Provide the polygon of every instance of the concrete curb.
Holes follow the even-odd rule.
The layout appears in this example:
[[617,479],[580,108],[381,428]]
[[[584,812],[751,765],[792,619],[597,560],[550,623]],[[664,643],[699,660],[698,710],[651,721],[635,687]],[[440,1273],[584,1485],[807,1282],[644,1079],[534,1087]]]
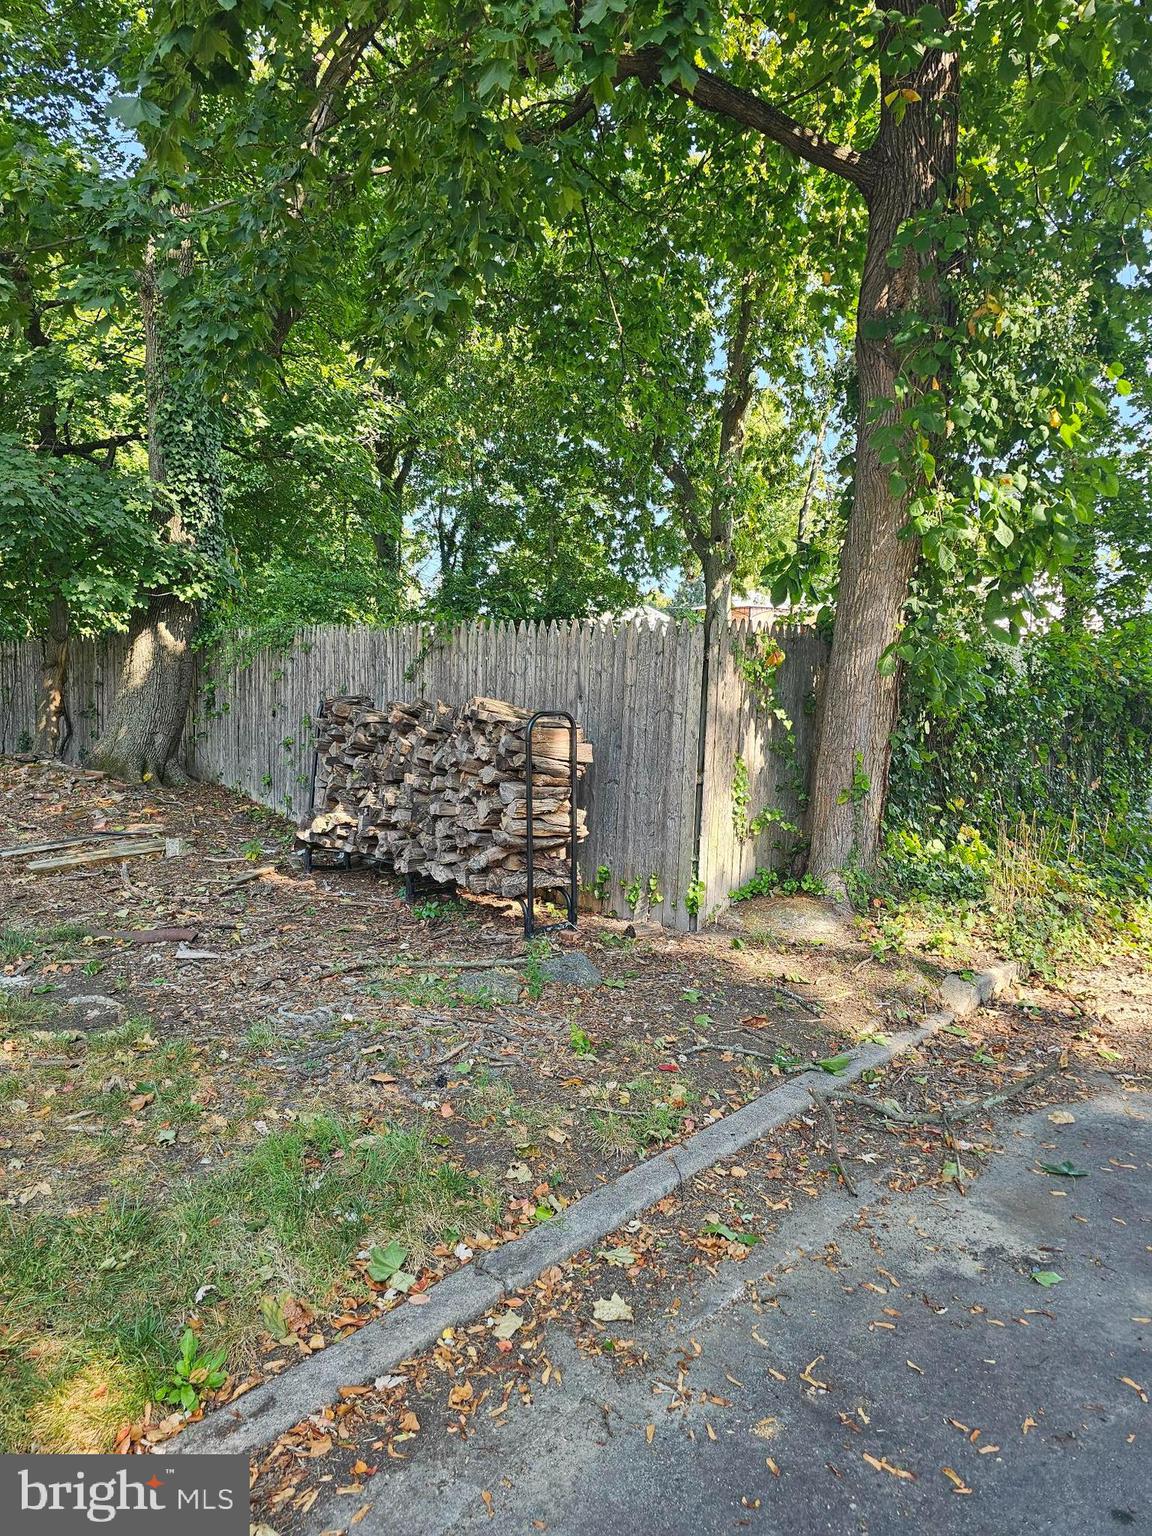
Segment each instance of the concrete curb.
[[891,1035],[887,1043],[861,1047],[845,1070],[833,1077],[817,1069],[799,1074],[736,1111],[573,1203],[561,1216],[482,1256],[435,1284],[425,1305],[404,1304],[185,1430],[164,1448],[167,1453],[199,1454],[252,1451],[268,1444],[295,1423],[337,1399],[340,1387],[363,1384],[432,1347],[444,1329],[469,1324],[533,1281],[545,1269],[594,1244],[716,1162],[726,1159],[810,1108],[809,1087],[831,1092],[921,1044],[955,1016],[949,1011],[926,1016],[920,1028]]
[[1003,994],[1017,979],[1020,967],[1016,961],[1002,961],[986,970],[975,974],[970,979],[958,973],[947,973],[941,982],[940,995],[944,1008],[958,1018],[965,1017]]

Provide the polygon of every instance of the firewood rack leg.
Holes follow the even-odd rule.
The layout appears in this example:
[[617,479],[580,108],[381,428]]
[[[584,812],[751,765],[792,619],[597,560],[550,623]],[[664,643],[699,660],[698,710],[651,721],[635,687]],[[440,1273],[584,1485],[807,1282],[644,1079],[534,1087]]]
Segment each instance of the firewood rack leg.
[[[309,786],[308,807],[310,815],[316,813],[315,796],[320,754],[320,735],[322,723],[325,717],[325,706],[326,700],[323,695],[320,700],[314,717],[315,737],[312,752]],[[311,843],[304,843],[302,851],[302,866],[305,873],[311,873],[314,867],[314,851]],[[352,868],[352,854],[346,851],[335,853],[335,863],[324,867],[348,870]]]
[[[530,941],[535,935],[558,930],[575,930],[578,922],[578,898],[579,886],[577,862],[577,728],[573,716],[568,712],[556,710],[541,710],[530,716],[525,728],[527,841],[526,846],[526,894],[520,901],[523,914],[524,937]],[[569,884],[564,893],[567,913],[565,921],[540,926],[535,921],[534,834],[533,829],[534,797],[533,730],[540,720],[565,723],[568,729],[570,778],[568,855],[569,859]]]

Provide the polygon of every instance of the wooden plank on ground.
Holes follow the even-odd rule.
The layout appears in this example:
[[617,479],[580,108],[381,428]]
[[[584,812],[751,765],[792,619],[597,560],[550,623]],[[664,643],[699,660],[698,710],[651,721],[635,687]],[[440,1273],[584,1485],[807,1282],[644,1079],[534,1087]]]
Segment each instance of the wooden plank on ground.
[[162,838],[145,841],[141,839],[111,844],[91,850],[62,855],[58,857],[33,860],[25,867],[28,872],[54,872],[75,868],[90,867],[153,854],[161,854],[171,857],[176,856],[182,851],[179,839]]

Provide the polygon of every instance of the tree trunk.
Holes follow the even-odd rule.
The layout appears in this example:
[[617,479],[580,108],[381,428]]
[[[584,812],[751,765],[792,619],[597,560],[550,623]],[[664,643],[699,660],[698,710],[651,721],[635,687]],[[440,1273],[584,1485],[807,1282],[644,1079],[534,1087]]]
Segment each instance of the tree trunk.
[[715,635],[730,617],[733,581],[733,569],[732,562],[726,551],[718,548],[707,549],[702,558],[702,567],[705,598],[705,622],[704,629],[705,649],[709,647]]
[[36,735],[33,750],[39,755],[53,758],[64,756],[72,733],[72,726],[66,703],[66,691],[69,656],[69,612],[67,600],[60,595],[51,601],[47,625],[41,641],[42,653],[41,688],[37,712]]
[[197,625],[196,607],[167,594],[153,596],[145,610],[137,614],[131,627],[128,653],[120,677],[112,714],[94,756],[99,765],[115,777],[131,782],[153,779],[164,782],[182,781],[188,776],[176,760],[190,702],[194,668],[191,647]]
[[[868,193],[869,225],[858,309],[856,350],[859,396],[853,505],[843,546],[833,645],[823,694],[822,721],[810,801],[811,835],[809,870],[842,896],[845,871],[855,865],[867,869],[878,853],[898,690],[895,665],[882,663],[898,635],[919,550],[916,539],[903,535],[911,489],[895,494],[890,470],[877,452],[877,434],[899,423],[902,408],[915,402],[901,376],[902,359],[893,335],[911,314],[929,319],[940,311],[935,251],[919,257],[910,252],[896,270],[888,264],[889,250],[906,220],[932,205],[954,176],[956,151],[956,56],[931,51],[911,76],[881,81],[883,95],[909,87],[919,94],[900,120],[886,108],[874,148],[868,153],[874,174]],[[873,402],[896,402],[874,416]],[[915,0],[902,0],[901,9],[915,6]]]
[[[168,545],[180,548],[190,556],[210,550],[218,535],[220,477],[218,425],[193,380],[173,374],[165,343],[166,321],[157,291],[155,257],[149,249],[141,276],[140,298],[145,344],[145,383],[147,404],[149,477],[154,490],[157,522]],[[178,758],[190,699],[193,671],[191,648],[199,617],[196,606],[173,591],[154,591],[131,622],[129,648],[108,722],[93,752],[95,764],[120,779],[182,782],[188,777]],[[191,253],[182,249],[177,256],[185,276],[190,269]]]
[[391,439],[380,437],[375,444],[375,456],[379,487],[384,513],[384,526],[370,532],[378,570],[394,583],[394,591],[398,596],[403,578],[403,495],[414,457],[414,446],[403,446]]

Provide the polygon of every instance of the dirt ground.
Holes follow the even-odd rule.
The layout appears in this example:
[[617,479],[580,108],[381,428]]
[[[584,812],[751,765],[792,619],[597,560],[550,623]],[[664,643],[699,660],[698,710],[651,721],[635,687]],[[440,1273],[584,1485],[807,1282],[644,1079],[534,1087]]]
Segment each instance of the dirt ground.
[[[5,1149],[20,1162],[0,1186],[7,1202],[76,1210],[146,1180],[158,1196],[174,1180],[259,1138],[268,1126],[311,1113],[430,1122],[445,1151],[499,1173],[530,1150],[555,1189],[570,1199],[647,1152],[760,1093],[792,1066],[830,1059],[886,1028],[912,1022],[935,1003],[934,975],[900,960],[876,963],[863,945],[820,948],[729,931],[691,940],[592,916],[554,940],[589,955],[604,977],[599,987],[532,983],[531,968],[498,970],[525,957],[517,907],[432,903],[417,917],[392,878],[366,869],[299,871],[287,857],[291,835],[282,820],[215,786],[151,792],[10,760],[0,766],[0,802],[11,846],[79,835],[99,827],[150,825],[181,841],[183,853],[52,873],[27,873],[23,859],[6,860],[5,975],[32,983],[14,994],[37,1026],[8,1041],[0,1061],[22,1081]],[[175,1046],[178,1058],[157,1084],[154,1062]]]
[[[421,1128],[441,1157],[496,1190],[489,1224],[422,1254],[415,1287],[425,1288],[477,1249],[513,1239],[605,1179],[816,1062],[835,1076],[837,1055],[933,1009],[942,967],[933,956],[888,951],[865,922],[825,922],[814,903],[750,903],[707,934],[688,938],[595,916],[525,952],[517,907],[477,902],[408,906],[397,881],[369,870],[303,872],[290,855],[291,830],[282,819],[217,786],[157,789],[13,759],[0,759],[0,818],[6,848],[143,825],[180,840],[180,853],[37,874],[23,856],[6,859],[0,963],[0,1199],[17,1223],[43,1213],[74,1217],[129,1195],[155,1201],[242,1156],[274,1131],[326,1113],[368,1136],[387,1127]],[[549,1371],[533,1351],[533,1318],[569,1315],[584,1348],[609,1349],[626,1369],[628,1342],[589,1323],[582,1299],[607,1263],[640,1288],[740,1258],[772,1233],[777,1213],[819,1197],[838,1164],[885,1170],[895,1187],[966,1178],[996,1144],[984,1121],[910,1127],[844,1101],[835,1153],[821,1118],[795,1125],[729,1169],[715,1169],[613,1243],[618,1257],[579,1256],[524,1297],[525,1327],[508,1341],[483,1324],[377,1392],[350,1397],[332,1421],[285,1438],[263,1467],[259,1486],[268,1511],[304,1515],[315,1477],[362,1477],[375,1452],[403,1455],[422,1412],[447,1412],[462,1434],[482,1394],[510,1401]],[[1152,992],[1147,971],[1135,960],[1036,990],[948,1032],[864,1091],[896,1102],[905,1116],[1005,1091],[1040,1070],[1093,1071],[1144,1081]],[[376,1315],[381,1297],[359,1267],[310,1302],[296,1344],[306,1353]],[[262,1352],[219,1390],[220,1402],[291,1363],[294,1348],[268,1335]],[[601,973],[597,986],[546,980],[541,968],[565,950],[579,950]],[[148,1445],[174,1422],[155,1410],[117,1436],[122,1447]],[[339,1474],[319,1462],[333,1447],[347,1454]],[[1044,1084],[1021,1096],[1034,1107]]]

